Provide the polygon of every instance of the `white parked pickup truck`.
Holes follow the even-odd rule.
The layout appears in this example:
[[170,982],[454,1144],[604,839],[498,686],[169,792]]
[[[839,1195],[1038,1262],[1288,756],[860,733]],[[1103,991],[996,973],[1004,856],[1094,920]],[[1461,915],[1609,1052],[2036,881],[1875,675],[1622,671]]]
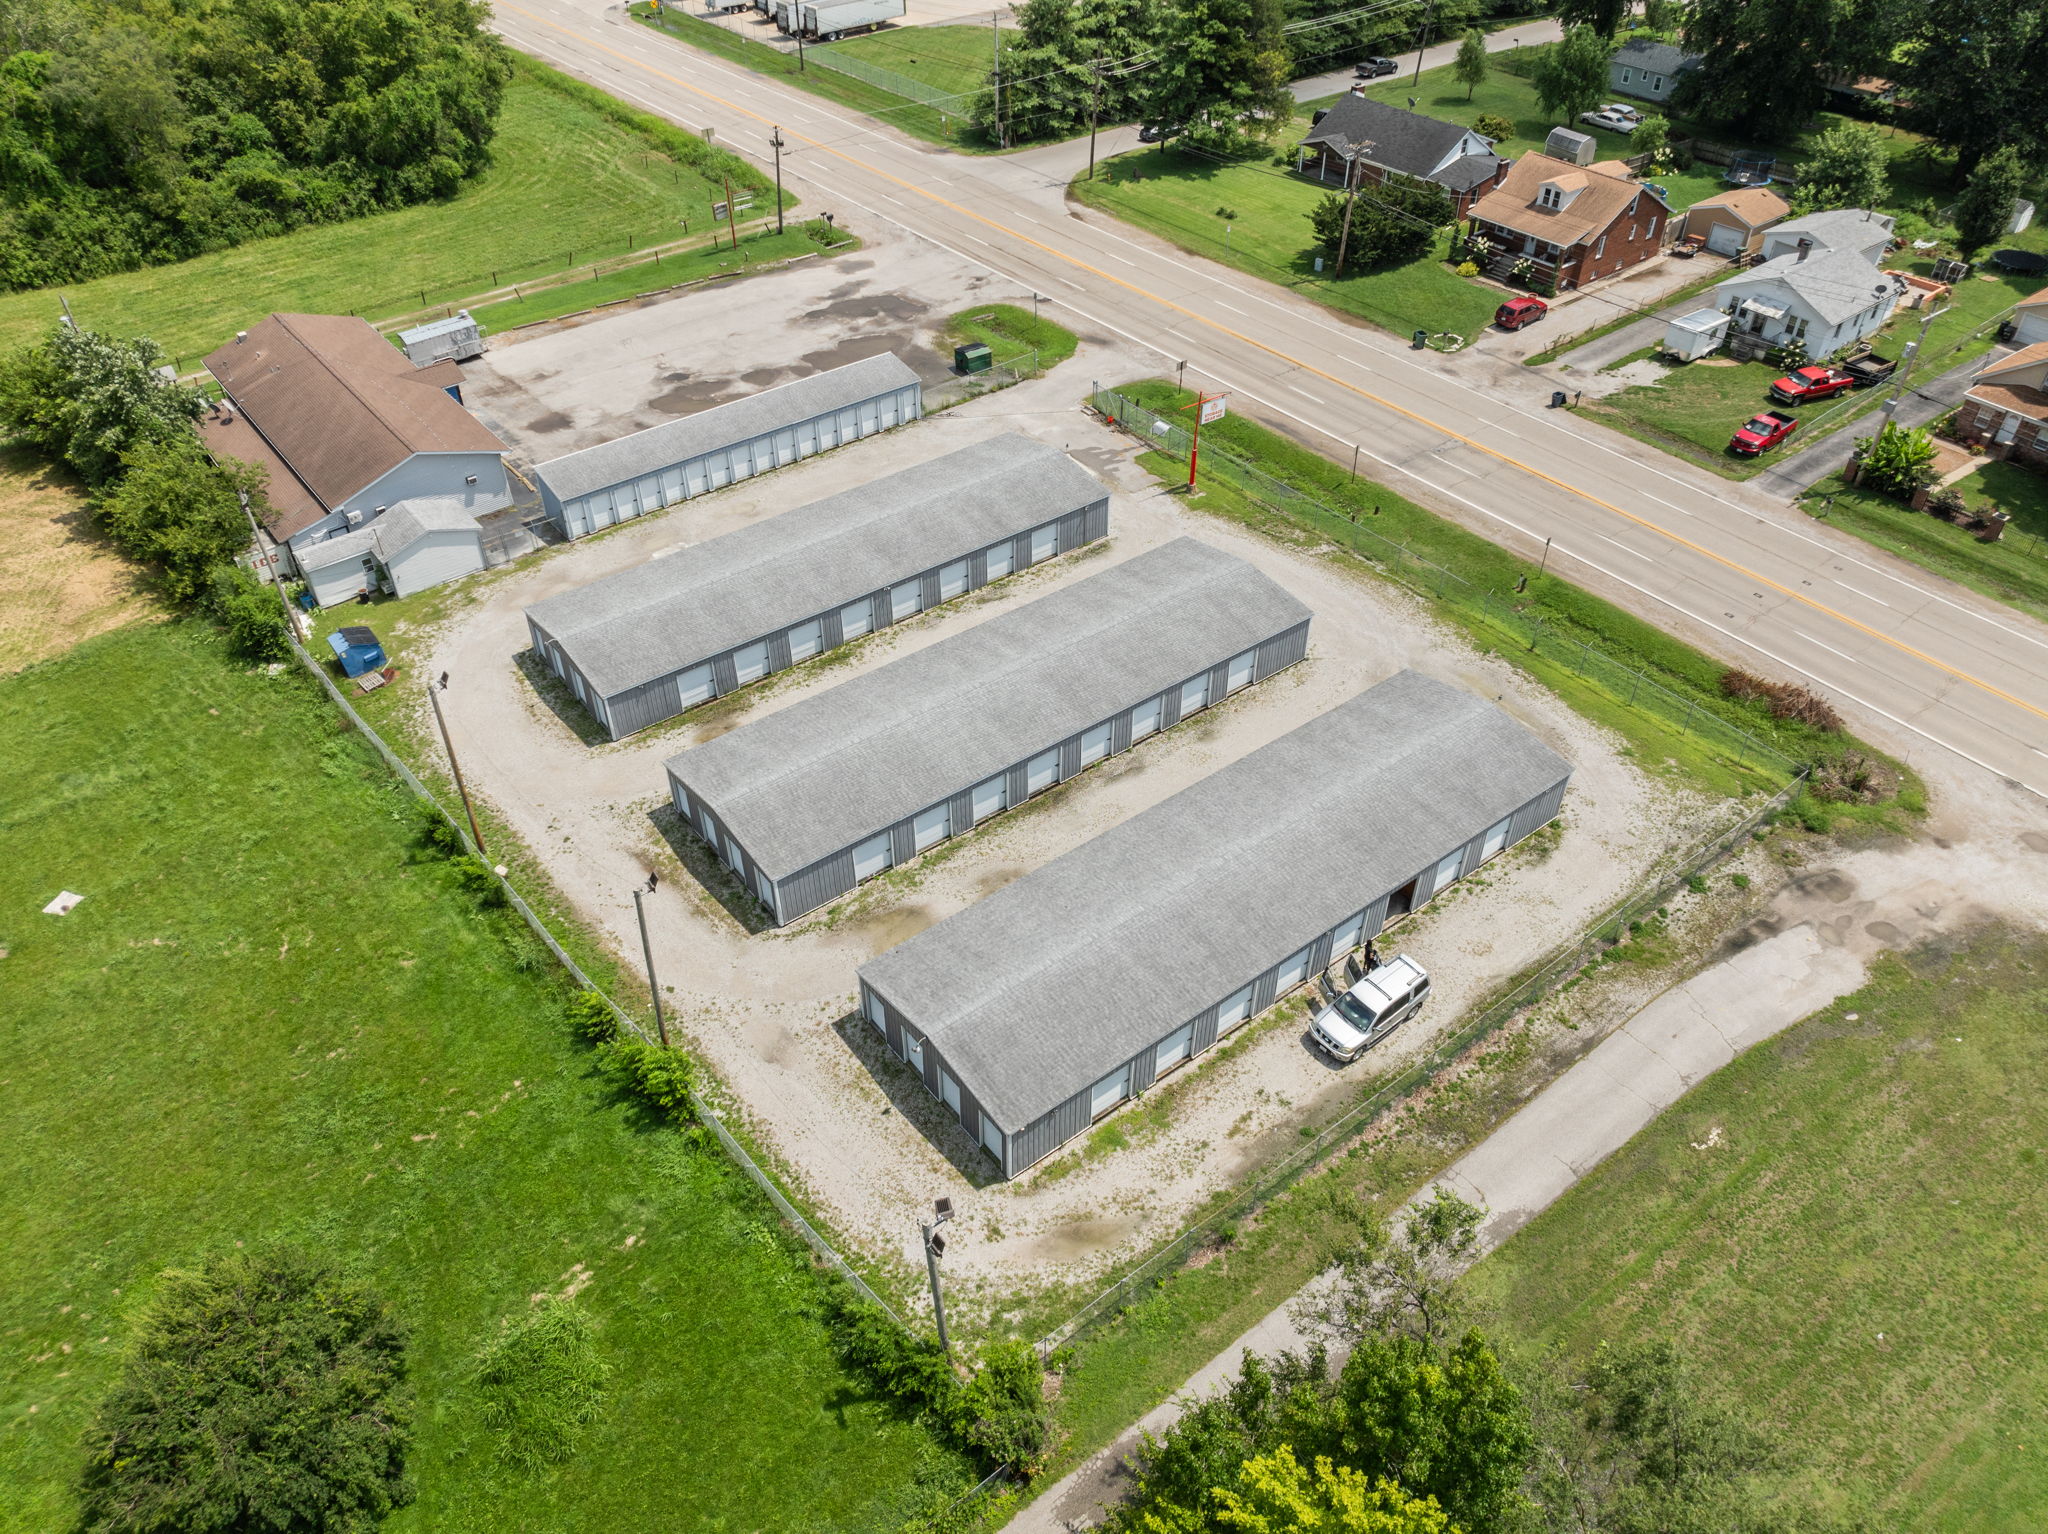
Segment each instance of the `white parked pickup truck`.
[[1430,978],[1416,961],[1404,954],[1374,967],[1331,1001],[1310,1023],[1310,1035],[1315,1044],[1339,1063],[1351,1063],[1421,1009],[1429,994]]

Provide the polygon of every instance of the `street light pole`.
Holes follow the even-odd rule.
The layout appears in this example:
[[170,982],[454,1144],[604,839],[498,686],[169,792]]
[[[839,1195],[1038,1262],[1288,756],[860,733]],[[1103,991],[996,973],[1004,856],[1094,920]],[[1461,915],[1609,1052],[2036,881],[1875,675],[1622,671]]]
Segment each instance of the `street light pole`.
[[442,672],[438,687],[432,681],[428,683],[430,699],[458,792],[462,800],[473,840],[480,856],[486,855],[485,845],[467,792],[465,783],[445,724],[445,720],[439,700],[439,691],[447,686],[447,672]]
[[934,1204],[935,1218],[920,1224],[939,1341],[943,1352],[950,1358],[950,1344],[946,1326],[937,1259],[945,1247],[944,1239],[937,1231],[938,1226],[953,1218],[954,1212],[950,1198],[939,1198]]
[[780,164],[781,154],[785,142],[780,133],[779,125],[772,127],[771,146],[774,152],[775,177],[777,201],[777,235],[784,233],[783,187]]
[[657,981],[651,955],[651,947],[644,913],[643,898],[644,890],[636,885],[633,896],[643,949],[643,958],[652,997],[658,1036],[661,1045],[665,1050],[669,1043],[666,1032],[659,985]]
[[1886,426],[1893,424],[1894,414],[1904,393],[1932,322],[1948,311],[1951,306],[1945,306],[1941,309],[1930,311],[1923,319],[1918,336],[1908,345],[1899,370],[1898,381],[1882,408]]

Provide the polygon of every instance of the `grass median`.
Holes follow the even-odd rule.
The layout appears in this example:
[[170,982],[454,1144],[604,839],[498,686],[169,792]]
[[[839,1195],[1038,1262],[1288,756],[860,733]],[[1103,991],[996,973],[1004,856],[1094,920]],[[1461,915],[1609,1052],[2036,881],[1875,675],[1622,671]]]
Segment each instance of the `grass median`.
[[1474,1295],[1522,1345],[1583,1358],[1598,1344],[1671,1336],[1705,1376],[1739,1383],[1747,1411],[1787,1443],[1789,1471],[1816,1499],[1879,1529],[1994,1529],[2027,1527],[2048,1499],[2048,1360],[2038,1340],[2048,1302],[2048,1102],[2035,1087],[2048,1068],[2048,943],[1992,931],[1959,952],[1925,952],[1883,959],[1869,985],[1714,1074],[1505,1245],[1474,1274]]
[[[388,1294],[411,1328],[410,1369],[422,1406],[411,1464],[421,1495],[388,1529],[877,1528],[965,1489],[974,1475],[846,1374],[817,1314],[821,1279],[757,1193],[715,1149],[655,1123],[617,1089],[563,1020],[560,974],[508,913],[481,908],[413,837],[416,805],[293,667],[277,675],[231,663],[204,626],[179,621],[126,626],[0,684],[0,767],[7,781],[5,910],[32,913],[9,923],[9,1065],[0,1092],[13,1280],[0,1298],[0,1322],[15,1341],[0,1369],[18,1421],[0,1443],[0,1531],[70,1528],[81,1430],[160,1271],[245,1243],[282,1239],[323,1248]],[[578,1290],[613,1372],[601,1408],[566,1460],[530,1474],[504,1463],[480,1416],[473,1360],[504,1319],[563,1288]],[[63,887],[86,896],[64,919],[33,914]]]

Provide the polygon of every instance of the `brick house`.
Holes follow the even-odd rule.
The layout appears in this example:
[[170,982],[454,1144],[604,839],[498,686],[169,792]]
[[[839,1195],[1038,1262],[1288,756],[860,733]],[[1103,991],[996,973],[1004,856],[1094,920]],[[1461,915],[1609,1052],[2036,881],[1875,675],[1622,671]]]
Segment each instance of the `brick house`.
[[1487,266],[1491,275],[1504,276],[1525,256],[1533,265],[1536,285],[1553,279],[1560,291],[1619,273],[1660,253],[1668,233],[1671,210],[1654,187],[1532,152],[1515,161],[1499,186],[1474,203],[1469,216],[1472,235],[1485,237],[1494,249]]
[[1958,440],[1982,442],[1991,456],[2048,468],[2048,342],[2040,342],[1985,365],[1956,413],[1955,434]]
[[1355,164],[1357,183],[1362,189],[1383,184],[1393,175],[1437,184],[1452,196],[1455,218],[1464,218],[1475,200],[1502,182],[1511,162],[1494,152],[1493,141],[1463,126],[1393,107],[1353,92],[1318,114],[1311,131],[1298,145],[1298,170],[1338,189],[1346,185],[1347,169]]

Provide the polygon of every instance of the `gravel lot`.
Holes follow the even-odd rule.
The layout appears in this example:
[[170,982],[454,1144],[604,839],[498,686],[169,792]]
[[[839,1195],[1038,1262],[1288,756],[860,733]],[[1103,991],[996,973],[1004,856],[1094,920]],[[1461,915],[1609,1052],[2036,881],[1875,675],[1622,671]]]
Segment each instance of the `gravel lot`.
[[[840,1235],[875,1254],[919,1261],[914,1218],[941,1194],[960,1210],[946,1264],[964,1302],[1037,1281],[1084,1278],[1118,1254],[1171,1233],[1208,1194],[1299,1142],[1297,1130],[1355,1091],[1361,1070],[1337,1071],[1305,1046],[1298,1020],[1254,1028],[1242,1044],[1176,1077],[1172,1110],[1126,1148],[1081,1157],[1073,1146],[1013,1184],[989,1183],[993,1166],[852,1014],[858,964],[1407,665],[1494,698],[1576,764],[1561,836],[1507,857],[1410,920],[1393,941],[1426,964],[1436,981],[1430,1010],[1372,1060],[1390,1067],[1629,888],[1712,807],[1680,799],[1627,763],[1610,739],[1511,670],[1435,627],[1404,594],[1188,510],[1131,464],[1132,445],[1076,408],[1089,382],[1157,373],[1161,360],[1090,337],[1077,358],[1048,376],[494,574],[433,638],[429,666],[459,679],[443,696],[469,777],[538,852],[570,902],[624,954],[638,956],[630,889],[655,868],[663,884],[647,905],[658,967],[683,1034],[730,1088],[735,1106]],[[752,932],[732,912],[744,908],[667,811],[661,762],[678,750],[1182,534],[1200,537],[1261,567],[1316,611],[1308,661],[783,932]],[[889,629],[835,664],[795,672],[623,743],[589,746],[520,668],[524,606],[556,592],[1007,429],[1060,444],[1115,487],[1109,546],[1028,572],[996,593]],[[842,262],[751,282],[744,337],[728,298],[706,293],[494,351],[478,394],[561,450],[722,398],[856,344],[905,352],[964,302],[1017,296],[950,265],[916,302],[893,290],[903,268],[886,262],[861,275]],[[887,323],[847,317],[857,312],[905,316]],[[687,407],[662,391],[690,388]]]

